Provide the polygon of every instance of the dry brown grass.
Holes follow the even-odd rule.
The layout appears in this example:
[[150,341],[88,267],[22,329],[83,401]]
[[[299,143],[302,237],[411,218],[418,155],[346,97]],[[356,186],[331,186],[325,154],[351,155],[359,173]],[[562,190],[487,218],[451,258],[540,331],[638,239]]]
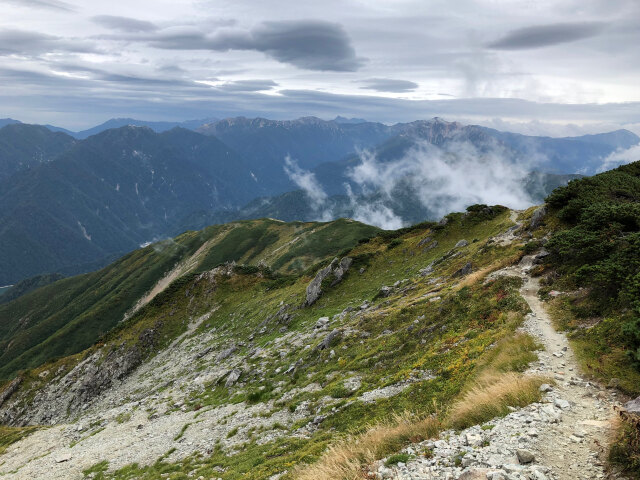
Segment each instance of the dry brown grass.
[[454,404],[449,413],[448,424],[454,429],[463,429],[509,413],[509,407],[523,407],[529,404],[540,400],[542,394],[539,390],[540,385],[550,380],[541,376],[531,376],[509,372],[491,375],[486,374],[459,400]]
[[364,478],[364,468],[378,459],[400,450],[409,443],[418,442],[436,435],[441,430],[442,426],[436,415],[420,418],[407,414],[400,416],[396,416],[387,422],[376,425],[362,434],[350,436],[328,448],[319,461],[312,465],[300,469],[295,477],[299,480],[358,480]]
[[459,282],[453,286],[452,290],[457,291],[466,286],[470,286],[484,279],[488,275],[494,272],[516,264],[520,261],[522,254],[517,252],[516,254],[506,257],[495,262],[486,267],[473,272],[466,276]]

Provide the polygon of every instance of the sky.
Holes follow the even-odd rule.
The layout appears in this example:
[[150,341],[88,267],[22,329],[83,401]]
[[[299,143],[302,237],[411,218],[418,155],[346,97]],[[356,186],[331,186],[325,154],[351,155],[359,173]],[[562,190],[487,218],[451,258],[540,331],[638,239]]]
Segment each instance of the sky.
[[341,0],[253,0],[1,0],[0,11],[0,115],[31,123],[49,123],[78,131],[116,116],[149,120],[180,120],[240,116],[286,119],[309,115],[329,119],[339,115],[389,123],[437,117],[531,134],[568,135],[626,128],[640,134],[640,0]]

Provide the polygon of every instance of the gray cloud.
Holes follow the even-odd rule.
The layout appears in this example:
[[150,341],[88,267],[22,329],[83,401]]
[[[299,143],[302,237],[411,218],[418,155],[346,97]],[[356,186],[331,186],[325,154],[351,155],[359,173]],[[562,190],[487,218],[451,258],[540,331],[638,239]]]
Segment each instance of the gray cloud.
[[151,45],[157,48],[191,50],[213,50],[217,51],[240,50],[250,50],[262,52],[280,62],[290,64],[303,69],[326,71],[357,71],[363,63],[363,59],[357,57],[348,35],[340,24],[323,21],[302,20],[300,21],[278,21],[264,22],[249,31],[233,30],[226,30],[207,35],[193,27],[167,29],[151,39]]
[[216,87],[217,89],[229,92],[254,92],[270,90],[280,85],[272,80],[264,80],[258,79],[256,80],[248,80],[230,81]]
[[540,48],[580,40],[598,35],[604,29],[605,24],[601,22],[581,22],[577,23],[559,23],[528,27],[511,31],[501,38],[489,44],[488,47],[492,49],[503,50],[520,50]]
[[101,15],[92,17],[93,22],[109,29],[132,33],[139,32],[150,32],[159,29],[156,25],[151,22],[136,19],[127,17],[106,15]]
[[36,8],[40,8],[64,11],[75,11],[75,8],[71,4],[58,0],[4,0],[10,3],[15,5]]
[[0,30],[0,55],[7,54],[37,54],[53,52],[95,52],[96,50],[92,44],[84,40],[77,41],[49,35],[29,31],[10,29]]
[[359,82],[365,84],[359,88],[385,92],[394,92],[399,93],[412,91],[419,87],[418,83],[406,80],[382,78],[370,78]]

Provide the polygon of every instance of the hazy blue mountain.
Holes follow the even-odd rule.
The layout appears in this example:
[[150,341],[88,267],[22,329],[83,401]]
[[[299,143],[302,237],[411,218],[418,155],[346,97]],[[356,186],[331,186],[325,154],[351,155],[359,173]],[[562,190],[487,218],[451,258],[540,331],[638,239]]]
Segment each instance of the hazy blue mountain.
[[7,181],[0,183],[0,286],[46,272],[74,273],[113,257],[115,253],[125,252],[157,237],[176,234],[185,226],[184,218],[196,210],[222,210],[244,204],[256,196],[266,194],[258,189],[242,159],[218,140],[181,128],[158,134],[145,127],[125,127],[106,131],[79,143],[53,161],[16,174]]
[[4,119],[0,119],[0,128],[4,127],[4,126],[12,124],[17,124],[21,123],[20,121],[9,118],[2,118]]
[[126,126],[142,126],[147,127],[159,133],[167,131],[177,127],[194,130],[203,125],[218,120],[213,118],[189,120],[181,122],[159,121],[149,121],[130,118],[114,118],[94,127],[77,132],[71,132],[65,129],[58,127],[47,125],[47,127],[53,130],[66,132],[79,139],[85,139],[91,136],[102,132],[109,129],[118,128]]
[[[179,127],[159,134],[148,127],[119,127],[79,140],[41,126],[9,125],[0,130],[0,162],[6,173],[0,179],[0,286],[42,273],[59,272],[67,275],[95,268],[117,255],[155,238],[173,235],[185,230],[241,218],[271,216],[288,220],[351,216],[360,205],[373,204],[385,206],[406,223],[433,217],[436,207],[421,205],[416,188],[401,180],[394,185],[391,199],[375,191],[362,191],[352,182],[354,197],[347,197],[344,184],[350,182],[349,171],[362,161],[354,152],[368,148],[382,164],[401,160],[409,150],[421,143],[436,145],[453,157],[461,144],[472,144],[479,153],[498,154],[514,162],[524,162],[532,170],[555,173],[524,179],[522,188],[540,200],[553,187],[568,181],[567,173],[578,171],[575,159],[584,158],[581,170],[591,168],[613,151],[639,142],[640,138],[626,131],[564,139],[525,136],[435,119],[388,126],[380,123],[328,121],[307,117],[292,121],[237,118],[208,123],[200,129],[205,135]],[[285,157],[289,154],[302,168],[313,171],[329,198],[320,210],[293,191],[298,188],[285,171]],[[541,160],[529,156],[532,151],[543,152]]]
[[18,123],[10,123],[0,129],[0,182],[10,177],[17,172],[48,162],[77,143],[72,137],[62,133],[52,132],[45,127]]
[[487,133],[500,140],[525,157],[530,157],[535,160],[537,168],[562,174],[575,173],[594,174],[602,164],[602,159],[618,149],[627,149],[640,143],[640,137],[629,131],[623,129],[601,134],[559,138],[545,137],[533,137],[490,129],[486,129]]
[[367,120],[359,118],[348,118],[338,115],[333,120],[334,122],[342,124],[352,124],[367,123]]
[[198,130],[205,134],[215,136],[240,153],[249,163],[260,184],[278,194],[291,189],[293,185],[284,174],[284,158],[290,155],[302,168],[309,169],[326,162],[338,160],[360,149],[372,148],[394,135],[402,130],[402,125],[389,127],[380,123],[369,122],[359,123],[340,123],[333,121],[326,121],[313,117],[306,117],[289,121],[279,121],[260,118],[250,119],[241,117],[223,120],[205,125]]

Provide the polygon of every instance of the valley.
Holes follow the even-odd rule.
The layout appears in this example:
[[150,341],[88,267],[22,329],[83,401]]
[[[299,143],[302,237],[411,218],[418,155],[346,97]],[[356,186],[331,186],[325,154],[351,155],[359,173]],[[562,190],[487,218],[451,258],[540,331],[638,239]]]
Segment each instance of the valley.
[[[552,248],[561,230],[554,215],[536,207],[523,211],[479,205],[443,218],[395,231],[364,230],[346,239],[348,229],[366,227],[348,220],[315,225],[267,220],[213,227],[181,256],[172,258],[143,292],[129,298],[124,318],[81,353],[47,361],[8,380],[0,392],[0,411],[7,445],[0,458],[0,473],[9,478],[70,478],[192,478],[314,479],[357,478],[365,470],[377,478],[473,478],[490,473],[512,479],[525,474],[537,479],[602,478],[609,474],[606,444],[617,427],[616,411],[637,388],[626,381],[640,376],[630,364],[620,378],[625,391],[605,389],[597,375],[583,370],[584,346],[552,328],[558,325],[548,303],[573,293],[545,298],[547,258],[542,242]],[[345,240],[342,247],[327,251],[313,237],[329,229]],[[635,164],[594,178],[606,183],[619,175],[636,182]],[[586,179],[570,187],[581,194],[595,195]],[[26,300],[57,287],[58,282],[25,295]],[[255,238],[241,245],[236,238]],[[312,252],[313,259],[298,263]]]

